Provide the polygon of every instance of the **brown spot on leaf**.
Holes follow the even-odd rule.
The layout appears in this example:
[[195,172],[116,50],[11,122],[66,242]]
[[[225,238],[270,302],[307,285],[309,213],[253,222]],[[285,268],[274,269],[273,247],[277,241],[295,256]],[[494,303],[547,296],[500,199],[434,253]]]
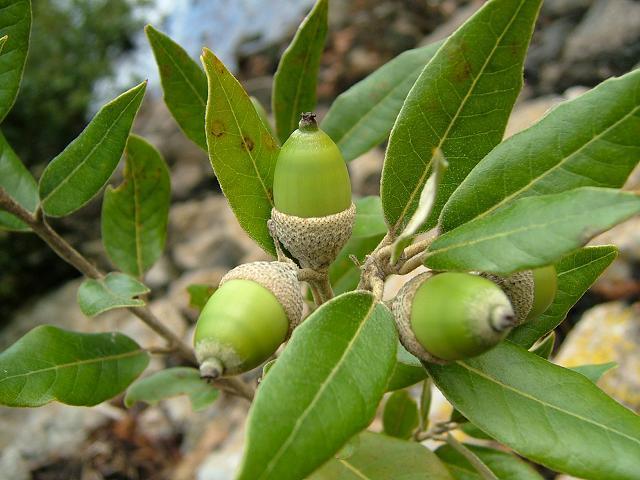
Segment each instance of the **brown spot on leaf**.
[[248,151],[252,151],[254,148],[254,144],[253,140],[249,137],[244,135],[242,143],[242,147],[246,149]]
[[217,120],[215,120],[211,123],[210,132],[210,133],[216,137],[220,137],[225,134],[225,129],[224,125],[221,121]]
[[277,149],[277,144],[273,138],[269,133],[265,132],[262,135],[262,142],[266,147],[268,150],[272,150]]

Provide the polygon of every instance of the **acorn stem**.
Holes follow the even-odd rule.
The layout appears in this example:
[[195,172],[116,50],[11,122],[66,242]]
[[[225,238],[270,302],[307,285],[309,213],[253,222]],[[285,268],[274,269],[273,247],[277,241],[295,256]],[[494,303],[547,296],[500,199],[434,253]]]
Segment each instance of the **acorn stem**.
[[224,367],[220,361],[216,358],[208,358],[201,363],[200,368],[200,374],[201,378],[209,380],[214,380],[220,377],[224,371]]
[[318,129],[318,126],[316,120],[316,115],[311,112],[306,112],[301,114],[301,118],[299,122],[299,130],[304,131],[314,131]]

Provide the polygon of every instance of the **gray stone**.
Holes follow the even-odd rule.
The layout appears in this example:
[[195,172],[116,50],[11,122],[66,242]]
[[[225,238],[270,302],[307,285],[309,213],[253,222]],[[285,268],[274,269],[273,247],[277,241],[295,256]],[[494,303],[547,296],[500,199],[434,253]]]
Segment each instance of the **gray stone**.
[[541,14],[547,16],[558,17],[582,13],[590,7],[594,0],[546,0],[543,2]]

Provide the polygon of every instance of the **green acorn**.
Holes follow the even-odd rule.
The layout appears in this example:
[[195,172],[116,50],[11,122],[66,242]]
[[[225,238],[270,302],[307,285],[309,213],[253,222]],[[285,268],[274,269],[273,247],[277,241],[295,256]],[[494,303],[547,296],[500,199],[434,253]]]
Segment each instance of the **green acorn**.
[[210,379],[237,374],[253,369],[267,360],[288,337],[302,319],[303,300],[296,274],[296,267],[292,264],[280,262],[255,262],[236,267],[224,276],[219,287],[206,303],[197,322],[194,339],[194,346],[202,377]]
[[552,303],[555,298],[557,290],[557,273],[553,265],[550,265],[532,270],[534,286],[534,298],[532,307],[526,319],[531,320],[536,318],[543,314]]
[[297,130],[293,132],[281,148],[275,168],[273,189],[274,203],[272,214],[276,234],[279,240],[291,254],[300,262],[301,266],[321,270],[327,268],[350,237],[355,215],[355,206],[351,200],[351,186],[346,164],[337,146],[326,133],[320,130],[312,113],[304,113]]
[[534,276],[531,270],[517,272],[508,276],[504,276],[488,273],[482,273],[481,276],[490,280],[495,283],[502,289],[509,299],[512,305],[516,319],[516,324],[521,324],[526,321],[533,305],[534,301]]
[[515,323],[515,315],[509,300],[502,290],[494,283],[477,275],[449,272],[438,274],[428,272],[415,277],[405,284],[396,297],[393,303],[393,309],[401,341],[407,350],[422,360],[437,363],[444,363],[475,356],[486,352],[504,339]]

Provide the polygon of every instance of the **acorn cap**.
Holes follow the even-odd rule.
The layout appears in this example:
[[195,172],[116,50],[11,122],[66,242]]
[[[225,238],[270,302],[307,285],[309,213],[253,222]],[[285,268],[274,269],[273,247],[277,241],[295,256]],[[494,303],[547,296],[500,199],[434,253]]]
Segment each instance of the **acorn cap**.
[[392,305],[392,310],[396,323],[400,341],[406,350],[418,358],[432,363],[441,364],[446,364],[446,361],[433,355],[422,346],[417,339],[411,327],[410,321],[413,301],[415,294],[420,285],[426,280],[432,277],[434,273],[430,271],[419,274],[412,278],[403,286],[394,299]]
[[530,269],[525,271],[517,272],[508,276],[504,276],[488,273],[481,273],[480,276],[488,279],[495,283],[502,289],[509,299],[513,308],[517,325],[522,324],[527,318],[531,310],[534,300],[534,276]]
[[300,263],[302,267],[318,270],[324,270],[333,262],[342,248],[350,238],[356,212],[355,204],[351,203],[349,208],[336,214],[319,217],[303,218],[283,213],[273,208],[271,214],[278,239],[284,246]]
[[228,272],[220,281],[220,286],[229,280],[239,279],[252,280],[271,291],[285,310],[289,323],[288,338],[294,329],[300,324],[302,317],[304,302],[297,277],[297,267],[291,263],[259,261],[238,266]]

